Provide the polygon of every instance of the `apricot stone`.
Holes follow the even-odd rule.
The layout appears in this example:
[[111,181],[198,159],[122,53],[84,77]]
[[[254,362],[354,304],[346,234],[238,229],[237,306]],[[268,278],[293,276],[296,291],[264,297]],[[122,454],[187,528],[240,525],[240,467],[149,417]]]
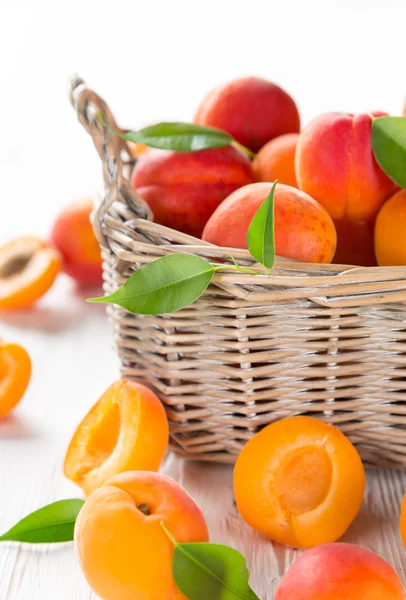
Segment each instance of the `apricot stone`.
[[273,83],[258,77],[244,77],[220,85],[209,92],[202,102],[193,120],[198,124],[216,127],[224,130],[231,134],[238,142],[256,152],[266,143],[270,140],[286,133],[296,133],[300,131],[300,117],[295,103],[291,96],[281,88]]
[[[329,213],[336,224],[338,233],[337,252],[334,262],[364,265],[368,266],[374,264],[373,240],[373,222],[381,206],[394,192],[397,188],[396,184],[381,170],[374,157],[371,144],[372,117],[367,114],[354,115],[342,113],[328,113],[319,116],[308,124],[300,134],[296,154],[296,174],[299,187],[321,203]],[[385,113],[373,113],[377,116]]]
[[333,543],[319,546],[304,553],[293,565],[283,578],[276,592],[275,600],[404,600],[404,591],[400,579],[392,567],[383,559],[369,550],[355,545],[344,543]]
[[132,185],[149,205],[153,213],[155,222],[197,237],[200,237],[207,220],[223,200],[232,192],[238,188],[254,181],[250,160],[241,152],[233,147],[228,147],[209,149],[193,152],[180,152],[150,149],[141,155],[133,171],[131,181]]
[[[326,210],[310,196],[299,190],[283,184],[277,184],[275,191],[275,235],[276,253],[281,256],[306,262],[330,263],[334,255],[336,244],[336,234],[334,225]],[[229,196],[217,209],[207,223],[202,236],[203,240],[221,246],[235,248],[247,248],[246,242],[247,232],[251,221],[258,208],[265,200],[269,194],[273,183],[258,182],[241,188]]]

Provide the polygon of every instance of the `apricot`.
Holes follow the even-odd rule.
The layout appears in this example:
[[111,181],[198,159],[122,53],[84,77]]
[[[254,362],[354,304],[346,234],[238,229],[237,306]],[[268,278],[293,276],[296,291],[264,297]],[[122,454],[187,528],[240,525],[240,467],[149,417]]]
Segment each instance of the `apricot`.
[[93,207],[93,202],[91,198],[84,198],[75,201],[63,209],[55,221],[51,233],[51,243],[62,253],[64,260],[63,268],[66,274],[82,285],[100,284],[102,280],[102,262],[101,251],[90,222],[90,217]]
[[[375,264],[373,246],[373,222],[381,206],[397,189],[396,184],[381,170],[374,157],[371,144],[371,116],[367,114],[352,115],[343,113],[328,113],[320,116],[309,123],[300,134],[296,154],[296,174],[299,188],[309,194],[324,206],[335,222],[338,234],[337,253],[334,262],[369,266]],[[385,113],[373,113],[377,116]]]
[[365,473],[360,457],[351,442],[336,428],[310,417],[291,417],[270,424],[253,437],[243,448],[237,460],[234,471],[234,489],[236,502],[242,518],[253,528],[268,538],[293,547],[307,548],[337,540],[347,529],[361,508],[365,486]]
[[295,187],[297,187],[297,183],[295,169],[295,155],[299,134],[292,133],[280,136],[271,140],[260,149],[253,161],[252,166],[255,177],[257,181],[270,182],[277,180],[281,183]]
[[375,225],[375,251],[377,260],[379,266],[406,265],[406,190],[399,190],[385,203],[378,214]]
[[42,240],[32,235],[15,239],[0,247],[0,309],[15,309],[26,308],[32,305],[48,291],[54,282],[61,268],[61,258],[58,252],[49,246]]
[[406,550],[406,494],[405,494],[402,502],[400,520],[400,532],[403,544]]
[[29,383],[31,375],[31,361],[27,352],[21,345],[13,343],[6,342],[0,339],[0,417],[7,415],[19,402],[23,396]]
[[243,77],[218,86],[208,93],[200,105],[194,118],[195,123],[216,127],[226,131],[240,143],[256,152],[270,140],[286,133],[298,133],[300,129],[300,117],[295,103],[291,96],[280,87],[273,83],[258,77]]
[[373,552],[355,545],[345,543],[324,544],[316,548],[309,550],[299,557],[283,578],[276,592],[275,600],[400,600],[404,600],[404,592],[402,584],[394,569],[384,560]]
[[152,210],[156,222],[199,238],[208,219],[221,202],[234,190],[254,181],[249,159],[237,149],[230,146],[185,153],[164,150],[150,149],[140,157],[134,169],[131,180],[132,185],[149,205]]
[[[292,187],[281,184],[277,184],[275,191],[275,239],[276,251],[277,255],[308,262],[330,263],[334,255],[336,243],[336,234],[334,225],[326,210],[318,203],[308,195]],[[204,240],[220,246],[236,248],[246,248],[246,242],[247,232],[251,221],[258,208],[268,196],[272,187],[272,183],[260,182],[243,187],[231,194],[216,210],[207,223],[202,236]]]
[[161,526],[161,521],[176,541],[183,543],[208,541],[208,531],[203,515],[194,500],[172,479],[162,474],[139,471],[124,473],[113,478],[93,493],[86,501],[78,517],[75,528],[75,548],[83,572],[91,588],[103,600],[187,600],[177,587],[172,575],[172,565],[173,545]]
[[128,470],[158,470],[167,449],[168,441],[168,424],[165,411],[159,399],[150,389],[139,383],[123,379],[116,382],[110,386],[80,423],[71,441],[65,457],[64,472],[67,477],[76,483],[88,494],[103,484],[112,476]]

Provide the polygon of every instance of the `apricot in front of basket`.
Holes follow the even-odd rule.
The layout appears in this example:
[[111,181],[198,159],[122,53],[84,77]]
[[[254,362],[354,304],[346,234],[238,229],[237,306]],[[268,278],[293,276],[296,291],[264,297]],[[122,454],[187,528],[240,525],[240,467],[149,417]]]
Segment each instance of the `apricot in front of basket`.
[[299,557],[283,578],[276,592],[275,600],[396,600],[404,600],[404,590],[399,577],[391,566],[384,560],[373,552],[358,546],[346,543],[324,544],[308,551]]
[[119,600],[154,599],[187,600],[178,589],[172,575],[172,559],[174,547],[161,526],[161,521],[176,541],[183,543],[208,542],[208,530],[203,516],[198,506],[182,487],[166,475],[139,471],[123,473],[109,480],[87,499],[78,517],[75,528],[75,546],[80,565],[90,586],[102,600]]
[[216,127],[226,131],[230,134],[240,143],[256,152],[270,140],[286,133],[297,133],[300,129],[300,117],[295,103],[291,96],[276,84],[258,77],[243,77],[218,86],[208,93],[199,107],[194,119],[197,124]]
[[299,134],[292,133],[279,136],[270,141],[262,147],[254,159],[252,165],[254,175],[257,181],[272,182],[276,180],[280,183],[292,186],[297,188],[297,183],[295,169],[295,157]]
[[365,486],[365,472],[358,453],[350,441],[336,428],[310,417],[292,417],[270,424],[252,438],[243,448],[236,462],[234,473],[234,488],[237,505],[242,517],[250,526],[270,539],[293,547],[308,548],[321,544],[335,541],[343,535],[361,508]]
[[62,258],[60,254],[43,240],[33,236],[24,236],[12,240],[0,248],[0,310],[7,309],[17,309],[28,308],[41,298],[52,286],[61,269]]
[[201,236],[204,226],[213,212],[226,197],[236,189],[254,181],[250,160],[241,152],[233,147],[229,146],[224,148],[207,149],[194,152],[180,152],[151,149],[141,155],[132,173],[131,183],[150,207],[153,213],[155,222],[197,237]]
[[[330,263],[334,255],[336,244],[336,234],[333,222],[325,209],[317,202],[308,195],[295,188],[278,183],[275,189],[275,237],[276,253],[281,256],[306,262]],[[269,194],[273,183],[258,182],[239,189],[228,197],[213,214],[206,225],[202,236],[204,240],[220,246],[235,248],[247,248],[246,242],[247,232],[251,221],[258,208],[265,200]]]
[[10,343],[0,339],[0,418],[5,416],[16,406],[23,396],[29,383],[31,376],[31,360],[25,348],[18,344],[14,343]]
[[65,475],[80,486],[88,495],[114,475],[129,470],[144,470],[157,471],[166,452],[168,443],[168,423],[164,408],[160,400],[150,389],[139,383],[123,379],[111,385],[80,423],[71,441],[65,458],[64,467]]
[[91,198],[83,198],[72,202],[61,211],[54,223],[51,233],[51,242],[60,252],[65,260],[63,266],[66,274],[82,285],[96,285],[102,283],[102,265],[101,250],[96,238],[90,221],[90,217],[93,207],[93,202]]
[[382,207],[377,217],[375,224],[375,251],[377,260],[379,266],[387,266],[406,265],[406,190],[399,190]]
[[[396,191],[397,185],[381,170],[374,157],[371,144],[371,132],[372,120],[369,114],[328,113],[319,116],[309,123],[300,134],[296,154],[296,174],[299,187],[322,204],[334,220],[337,231],[337,251],[334,259],[335,263],[351,264],[369,266],[376,264],[374,251],[373,224],[376,216],[383,203]],[[377,116],[385,113],[372,113]]]

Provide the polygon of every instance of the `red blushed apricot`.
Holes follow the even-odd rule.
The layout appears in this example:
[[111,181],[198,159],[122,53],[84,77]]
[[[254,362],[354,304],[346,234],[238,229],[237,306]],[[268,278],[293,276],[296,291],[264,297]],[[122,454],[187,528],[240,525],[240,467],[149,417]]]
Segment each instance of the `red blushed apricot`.
[[[329,113],[320,116],[309,123],[300,134],[296,155],[296,174],[299,187],[321,203],[329,213],[335,222],[373,222],[379,209],[398,187],[381,169],[374,158],[371,145],[371,116],[367,114],[353,115],[342,113]],[[371,225],[364,225],[367,231],[358,238],[349,237],[356,234],[360,227],[355,226],[353,233],[350,227],[340,227],[341,235],[338,235],[338,250],[335,262],[369,265],[374,264],[373,253],[373,237],[365,233],[371,230]],[[357,261],[353,261],[354,247],[356,249]],[[373,113],[378,117],[385,113]],[[368,242],[368,249],[364,248]]]
[[402,584],[398,576],[392,567],[380,557],[367,549],[347,543],[324,544],[306,552],[300,557],[296,561],[283,578],[276,592],[275,600],[404,600],[404,592]]
[[281,88],[273,83],[257,77],[245,77],[228,82],[213,89],[203,100],[194,118],[195,122],[202,125],[212,126],[227,131],[240,143],[256,152],[270,140],[286,133],[296,133],[300,131],[300,117],[294,100]]
[[54,223],[51,233],[51,243],[62,253],[64,260],[64,271],[77,282],[84,285],[100,284],[102,280],[102,262],[100,246],[97,241],[90,221],[90,217],[93,207],[93,202],[91,198],[84,198],[75,201],[63,209]]
[[292,133],[283,135],[273,139],[262,147],[254,159],[252,165],[254,175],[257,181],[270,182],[277,180],[280,183],[292,186],[297,188],[297,183],[295,171],[295,157],[297,142],[298,144],[299,134]]
[[336,428],[310,417],[292,417],[270,424],[252,438],[243,448],[236,462],[234,473],[234,490],[236,502],[242,518],[253,528],[268,538],[290,546],[306,548],[337,540],[347,529],[361,508],[365,486],[365,473],[360,457],[351,442]]
[[161,521],[176,541],[183,543],[208,542],[208,531],[203,515],[195,502],[175,481],[162,474],[139,471],[123,473],[111,479],[88,498],[77,519],[75,529],[75,547],[81,568],[90,586],[102,600],[187,600],[177,587],[172,574],[173,543],[169,540],[161,525]]
[[[323,207],[308,195],[292,187],[281,184],[277,184],[275,191],[275,237],[276,251],[278,255],[306,262],[330,263],[334,255],[336,244],[336,234],[334,225],[329,215]],[[271,183],[262,182],[249,185],[239,189],[229,196],[216,210],[207,223],[201,239],[217,245],[234,248],[246,248],[246,240],[248,228],[255,213],[268,196],[272,187]]]
[[120,380],[110,386],[78,426],[67,451],[64,464],[64,472],[67,477],[79,485],[88,495],[114,475],[128,470],[158,470],[167,449],[168,441],[168,423],[164,408],[158,397],[149,389],[141,384],[127,380]]
[[12,343],[8,343],[0,339],[0,417],[5,416],[16,406],[23,396],[29,383],[31,375],[31,361],[29,355],[23,347],[17,344]]
[[131,180],[132,185],[149,205],[154,215],[154,220],[158,223],[195,236],[200,237],[207,220],[223,200],[234,190],[253,181],[253,176],[249,159],[239,151],[230,146],[225,148],[210,149],[187,153],[152,149],[145,152],[138,161],[134,169]]
[[50,289],[61,269],[61,256],[57,251],[50,247],[42,240],[33,236],[25,236],[11,241],[0,248],[0,309],[18,309],[30,307]]

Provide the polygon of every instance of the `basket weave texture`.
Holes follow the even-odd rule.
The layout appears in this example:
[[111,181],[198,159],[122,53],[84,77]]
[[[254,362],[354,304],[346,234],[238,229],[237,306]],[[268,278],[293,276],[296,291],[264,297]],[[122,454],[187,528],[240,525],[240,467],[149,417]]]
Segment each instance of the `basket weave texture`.
[[[364,461],[373,466],[406,468],[406,267],[371,268],[297,263],[279,259],[268,277],[245,250],[233,250],[232,255],[242,264],[258,270],[258,275],[232,271],[217,273],[204,295],[191,306],[171,315],[151,316],[134,315],[119,307],[107,308],[114,324],[115,343],[121,362],[121,376],[142,380],[154,387],[165,405],[170,423],[172,449],[184,458],[222,462],[234,462],[243,445],[262,427],[276,420],[293,415],[311,415],[340,428],[357,447]],[[231,263],[230,249],[217,247],[153,222],[149,208],[131,187],[128,177],[133,161],[127,144],[111,132],[118,127],[107,105],[76,76],[71,82],[71,100],[81,122],[92,138],[103,163],[105,195],[93,214],[93,225],[103,253],[105,292],[112,293],[139,267],[170,253],[183,252],[196,254],[216,264]],[[103,113],[107,125],[103,124],[96,111]]]

